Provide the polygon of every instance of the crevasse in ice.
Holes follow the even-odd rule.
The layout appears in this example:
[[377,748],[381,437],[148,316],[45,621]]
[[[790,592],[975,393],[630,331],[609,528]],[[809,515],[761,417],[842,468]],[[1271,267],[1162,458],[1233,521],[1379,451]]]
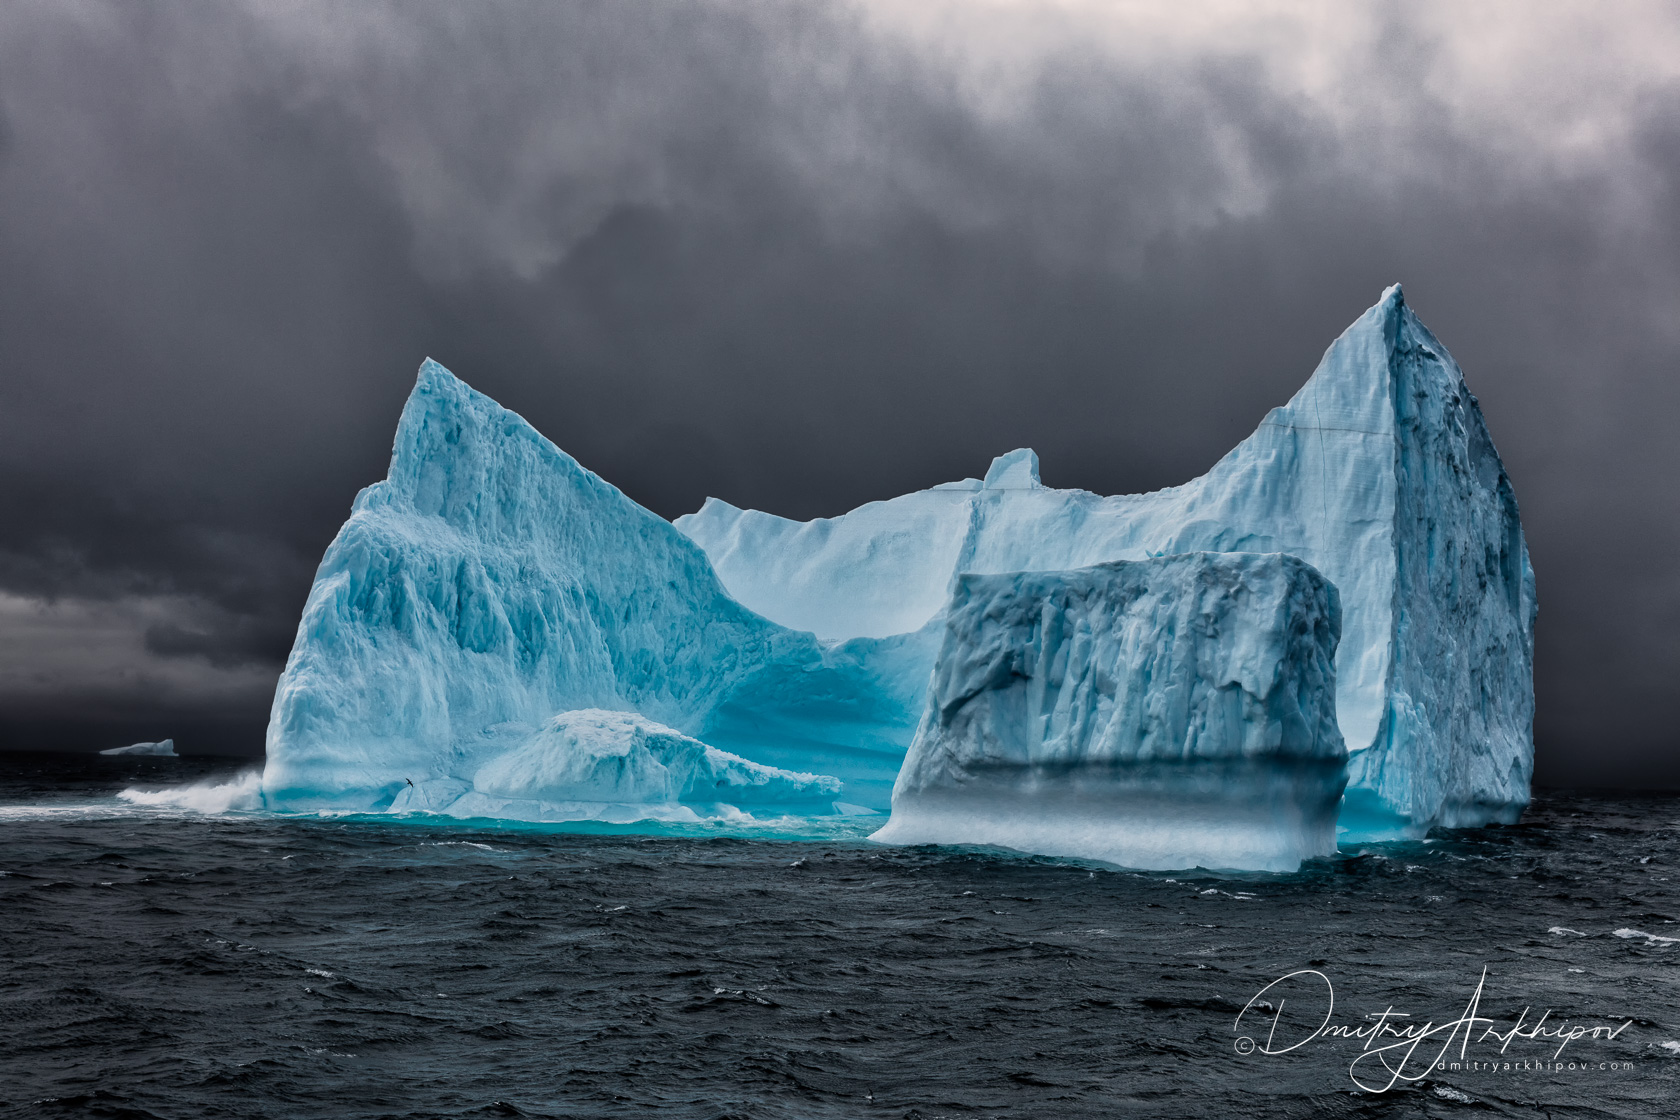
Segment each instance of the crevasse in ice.
[[896,843],[991,844],[1044,854],[1098,859],[1131,867],[1171,869],[1190,866],[1293,871],[1302,860],[1332,853],[1346,757],[1335,711],[1334,661],[1340,616],[1335,589],[1309,565],[1292,556],[1252,553],[1191,553],[1063,571],[959,576],[945,614],[944,633],[924,715],[894,789],[891,820],[873,838]]
[[936,627],[961,574],[1068,570],[1105,562],[1200,551],[1290,554],[1316,567],[1340,592],[1343,631],[1336,661],[1337,718],[1349,752],[1349,784],[1339,819],[1345,839],[1417,836],[1433,825],[1464,826],[1516,819],[1528,800],[1532,761],[1534,579],[1509,479],[1455,361],[1409,309],[1396,285],[1335,341],[1306,385],[1206,474],[1184,485],[1148,494],[1107,497],[1041,485],[1036,454],[1023,449],[997,459],[984,480],[969,479],[861,507],[843,516],[801,523],[711,500],[676,524],[705,549],[730,595],[769,618],[832,640],[880,637]]

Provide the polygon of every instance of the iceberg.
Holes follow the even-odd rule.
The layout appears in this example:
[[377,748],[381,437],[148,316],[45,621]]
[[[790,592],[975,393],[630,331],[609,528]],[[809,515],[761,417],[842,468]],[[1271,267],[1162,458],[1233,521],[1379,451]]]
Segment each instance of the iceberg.
[[[805,779],[820,775],[843,782],[846,802],[884,809],[924,696],[934,632],[833,642],[771,622],[728,596],[699,546],[562,452],[521,419],[429,360],[421,369],[398,426],[387,479],[362,490],[317,571],[271,710],[261,791],[267,808],[382,810],[403,794],[408,808],[446,807],[465,794],[540,802],[542,797],[510,798],[512,774],[559,773],[538,760],[567,743],[599,742],[554,718],[585,711],[628,712],[742,760],[694,762],[690,770],[727,776],[732,795],[760,805],[784,795],[798,806],[834,797]],[[639,786],[625,796],[636,805],[647,791]],[[748,762],[797,774],[752,770]]]
[[[1200,479],[1155,493],[1107,497],[1043,486],[1034,452],[1023,449],[998,458],[986,475],[859,507],[840,517],[799,522],[713,500],[675,524],[704,549],[729,595],[767,618],[831,641],[878,639],[936,628],[964,574],[1073,570],[1107,562],[1199,552],[1281,553],[1299,557],[1335,584],[1341,604],[1341,638],[1336,657],[1336,712],[1348,755],[1348,785],[1338,820],[1344,840],[1417,837],[1433,826],[1463,827],[1517,820],[1528,801],[1532,764],[1534,578],[1510,481],[1456,362],[1408,307],[1397,284],[1333,343],[1304,387]],[[906,674],[931,673],[938,651],[924,640]]]
[[1288,866],[1325,849],[1330,818],[1344,840],[1416,837],[1433,827],[1516,821],[1527,802],[1532,763],[1534,581],[1511,484],[1459,368],[1393,287],[1331,345],[1308,383],[1200,479],[1151,494],[1108,496],[1044,486],[1034,451],[1012,451],[973,477],[803,524],[713,499],[672,525],[641,507],[506,410],[428,359],[400,418],[387,477],[362,491],[317,571],[271,711],[260,794],[266,807],[601,819],[892,809],[881,839],[1000,843],[1143,865]]
[[97,753],[103,756],[137,756],[160,757],[179,757],[174,750],[173,738],[157,742],[141,742],[126,746],[102,750]]
[[1204,867],[1283,871],[1333,851],[1346,754],[1336,717],[1334,661],[1341,620],[1336,588],[1295,556],[1203,552],[1098,565],[1071,571],[960,575],[945,613],[944,633],[923,718],[894,789],[891,820],[872,838],[893,843],[986,844],[1149,869]]
[[470,784],[456,779],[436,779],[402,790],[392,802],[390,812],[426,811],[464,817],[575,821],[695,820],[761,810],[777,813],[832,814],[843,784],[833,777],[788,771],[755,763],[715,748],[634,713],[585,708],[555,716],[524,743],[492,759],[479,769]]

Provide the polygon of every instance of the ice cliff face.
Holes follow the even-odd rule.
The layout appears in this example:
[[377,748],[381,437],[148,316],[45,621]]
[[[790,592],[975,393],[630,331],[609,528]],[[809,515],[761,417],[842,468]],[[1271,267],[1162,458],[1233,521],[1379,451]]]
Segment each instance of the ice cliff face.
[[412,782],[474,782],[484,765],[527,742],[557,714],[584,709],[626,710],[773,767],[790,759],[848,782],[848,800],[883,806],[921,704],[926,677],[904,669],[904,661],[925,664],[930,635],[826,644],[762,618],[723,592],[704,553],[678,531],[584,468],[514,415],[428,361],[401,417],[387,479],[364,490],[318,569],[272,709],[263,782],[265,802],[274,807],[383,807]]
[[1316,567],[1341,593],[1342,636],[1337,659],[1337,712],[1351,758],[1341,825],[1349,838],[1415,836],[1431,827],[1515,820],[1527,802],[1532,760],[1534,582],[1511,485],[1456,363],[1410,310],[1397,285],[1335,341],[1306,386],[1206,474],[1186,485],[1149,494],[1112,497],[1042,487],[1030,450],[997,459],[985,480],[967,480],[861,507],[841,517],[801,523],[711,500],[676,525],[704,548],[732,596],[768,617],[831,639],[878,637],[934,625],[962,574],[1068,570],[1105,562],[1199,551],[1290,554]]
[[959,576],[950,602],[926,711],[894,790],[892,819],[874,838],[899,843],[984,843],[1147,868],[1207,867],[1294,871],[1302,859],[1331,854],[1344,779],[1344,745],[1336,722],[1334,666],[1340,615],[1335,588],[1294,556],[1194,553],[1065,571]]

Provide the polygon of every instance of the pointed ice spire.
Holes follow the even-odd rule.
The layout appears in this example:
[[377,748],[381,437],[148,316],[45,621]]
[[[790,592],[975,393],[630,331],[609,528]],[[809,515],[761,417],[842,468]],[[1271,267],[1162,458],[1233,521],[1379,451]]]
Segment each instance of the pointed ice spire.
[[983,484],[985,489],[1040,489],[1039,464],[1036,452],[1029,448],[1021,448],[995,458],[987,472]]

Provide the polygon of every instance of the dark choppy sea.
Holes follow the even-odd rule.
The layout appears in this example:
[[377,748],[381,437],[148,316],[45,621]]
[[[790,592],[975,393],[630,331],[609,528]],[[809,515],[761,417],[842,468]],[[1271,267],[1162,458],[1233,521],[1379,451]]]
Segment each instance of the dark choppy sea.
[[102,1117],[786,1117],[887,1118],[1592,1116],[1626,1119],[1680,1114],[1680,800],[1543,795],[1521,825],[1352,849],[1291,876],[1134,873],[983,851],[880,848],[855,821],[803,839],[568,831],[382,820],[199,813],[129,804],[117,792],[231,777],[230,762],[0,755],[0,1115]]

